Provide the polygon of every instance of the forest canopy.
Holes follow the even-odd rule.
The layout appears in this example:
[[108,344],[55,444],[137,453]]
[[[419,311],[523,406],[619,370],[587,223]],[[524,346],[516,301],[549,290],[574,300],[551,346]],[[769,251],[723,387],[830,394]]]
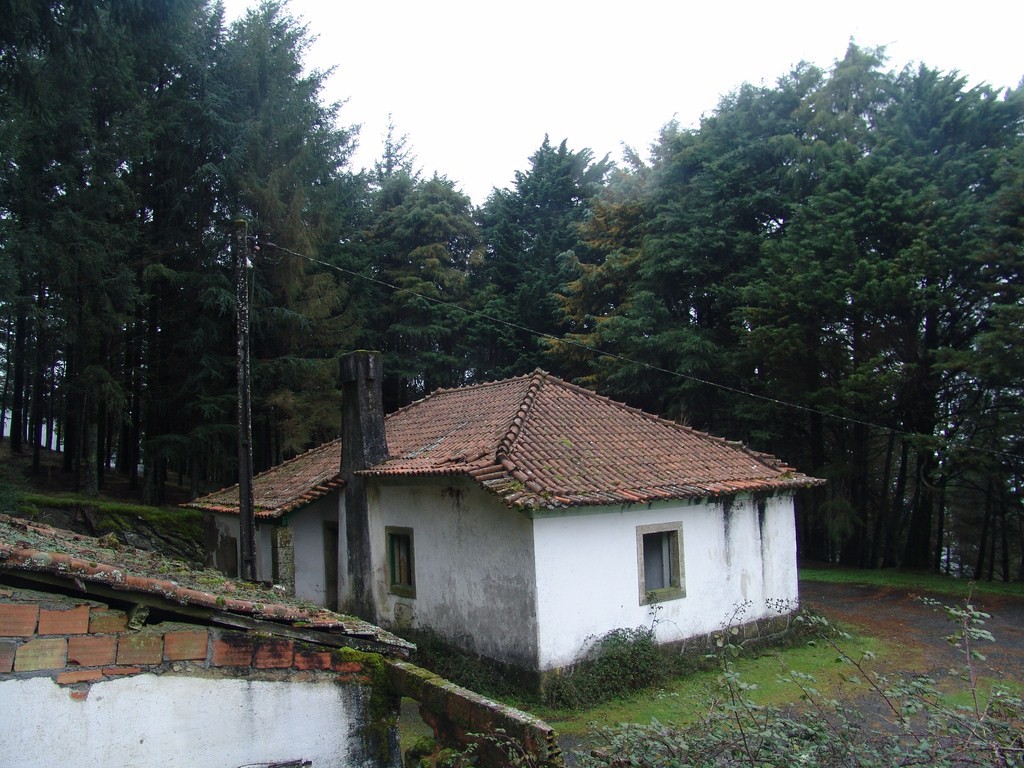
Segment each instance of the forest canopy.
[[667,123],[646,155],[627,149],[620,162],[545,136],[511,183],[476,208],[453,180],[418,173],[410,138],[391,131],[374,169],[355,172],[349,163],[359,135],[339,105],[323,102],[324,73],[305,68],[310,33],[283,3],[266,1],[229,25],[219,4],[202,1],[16,0],[0,27],[0,416],[15,453],[58,447],[84,493],[97,493],[109,471],[125,474],[147,503],[160,503],[170,474],[186,476],[194,494],[236,480],[235,304],[231,222],[247,222],[251,264],[253,429],[257,469],[264,469],[339,434],[337,359],[355,347],[383,351],[386,405],[396,409],[436,389],[516,375],[540,367],[635,406],[751,445],[829,483],[797,499],[801,557],[871,567],[900,565],[980,578],[1024,579],[1022,275],[1024,260],[1024,92],[969,85],[962,76],[923,65],[891,69],[883,51],[851,45],[829,70],[802,64],[770,85],[740,84],[693,128]]

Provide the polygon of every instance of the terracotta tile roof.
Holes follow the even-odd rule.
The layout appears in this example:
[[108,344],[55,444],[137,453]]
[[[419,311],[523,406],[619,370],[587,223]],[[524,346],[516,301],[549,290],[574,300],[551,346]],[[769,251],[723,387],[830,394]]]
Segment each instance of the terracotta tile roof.
[[512,505],[539,508],[631,503],[805,487],[824,482],[796,472],[773,457],[626,406],[538,370],[529,375],[497,382],[437,392],[387,417],[386,425],[390,459],[363,473],[371,476],[467,474]]
[[[800,488],[824,483],[782,464],[779,459],[624,405],[538,370],[531,374],[496,382],[439,391],[385,417],[390,459],[362,473],[370,476],[467,475],[511,505],[536,508],[632,503]],[[254,494],[257,518],[277,517],[339,487],[340,441],[335,440],[255,477]],[[187,504],[193,508],[238,514],[238,489],[236,485]]]
[[[294,509],[304,506],[329,493],[334,489],[344,485],[340,477],[340,440],[333,440],[255,476],[253,482],[254,511],[257,519],[269,519],[278,518]],[[239,506],[239,493],[237,484],[199,498],[182,506],[207,511],[237,514]]]
[[164,558],[158,553],[126,547],[107,537],[95,538],[0,514],[0,572],[25,575],[39,573],[69,581],[69,586],[87,594],[91,583],[125,593],[127,601],[134,595],[156,597],[168,604],[211,610],[221,614],[233,614],[271,623],[342,635],[388,646],[403,655],[413,648],[410,644],[376,626],[357,618],[339,614],[287,596],[274,589],[258,584],[230,581],[217,571],[193,569],[186,564]]

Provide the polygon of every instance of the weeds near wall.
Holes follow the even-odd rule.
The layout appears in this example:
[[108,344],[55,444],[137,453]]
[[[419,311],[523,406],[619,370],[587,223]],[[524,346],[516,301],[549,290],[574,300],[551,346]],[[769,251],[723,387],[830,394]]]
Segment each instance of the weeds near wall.
[[903,765],[1024,767],[1024,703],[1005,687],[997,687],[985,696],[978,689],[979,644],[993,639],[983,625],[988,616],[968,603],[959,607],[939,606],[955,624],[947,639],[959,654],[961,680],[971,702],[967,707],[950,704],[930,678],[890,678],[869,671],[870,657],[852,658],[839,644],[845,636],[822,617],[804,614],[798,618],[815,632],[817,642],[826,643],[849,668],[848,680],[857,690],[857,698],[835,699],[818,690],[812,676],[790,673],[787,679],[800,688],[804,705],[798,713],[754,704],[750,698],[750,688],[735,670],[731,659],[740,652],[728,632],[724,634],[717,658],[721,668],[719,693],[701,719],[685,727],[657,723],[598,729],[595,734],[604,746],[577,757],[583,768],[643,768],[671,765],[759,768],[806,766],[813,768],[886,768]]
[[402,636],[417,646],[414,658],[416,664],[460,686],[489,697],[505,700],[529,698],[529,691],[527,687],[492,661],[481,658],[460,648],[429,629],[419,628],[403,630]]
[[[658,627],[666,622],[662,614],[663,606],[652,600],[649,611],[651,626],[614,630],[593,642],[586,653],[569,669],[549,678],[545,686],[545,698],[548,705],[562,709],[586,708],[663,685],[667,680],[703,669],[712,669],[716,664],[716,656],[704,653],[709,647],[721,653],[737,653],[749,644],[758,648],[779,647],[792,643],[805,636],[805,630],[793,631],[787,620],[784,630],[765,635],[743,636],[744,618],[753,606],[752,601],[744,601],[735,605],[726,620],[724,629],[706,638],[690,639],[688,646],[659,644],[656,638]],[[769,611],[788,617],[794,607],[789,600],[765,600]]]
[[613,630],[593,643],[587,654],[568,671],[550,678],[545,689],[546,702],[553,707],[572,709],[588,707],[658,685],[671,676],[693,669],[693,662],[676,651],[660,646],[656,642],[653,628],[640,627]]

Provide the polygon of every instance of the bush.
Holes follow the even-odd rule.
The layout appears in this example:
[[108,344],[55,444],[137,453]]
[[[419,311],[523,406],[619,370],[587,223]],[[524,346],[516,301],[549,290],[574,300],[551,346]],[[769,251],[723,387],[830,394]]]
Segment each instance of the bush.
[[657,646],[652,628],[615,629],[596,641],[582,660],[578,662],[568,671],[553,677],[545,688],[546,701],[552,706],[564,708],[578,708],[603,702],[654,686],[663,681],[674,669],[669,656],[677,654]]

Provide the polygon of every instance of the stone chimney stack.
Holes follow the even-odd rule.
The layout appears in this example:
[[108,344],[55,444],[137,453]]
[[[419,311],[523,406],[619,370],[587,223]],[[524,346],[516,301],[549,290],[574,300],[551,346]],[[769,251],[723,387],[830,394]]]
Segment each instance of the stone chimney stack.
[[377,621],[371,586],[372,564],[370,554],[368,503],[363,479],[356,472],[376,465],[388,457],[384,422],[381,375],[381,353],[361,350],[345,355],[340,362],[340,378],[342,393],[342,439],[341,476],[345,483],[345,507],[340,516],[338,530],[343,539],[339,544],[339,595],[343,608],[371,622]]

